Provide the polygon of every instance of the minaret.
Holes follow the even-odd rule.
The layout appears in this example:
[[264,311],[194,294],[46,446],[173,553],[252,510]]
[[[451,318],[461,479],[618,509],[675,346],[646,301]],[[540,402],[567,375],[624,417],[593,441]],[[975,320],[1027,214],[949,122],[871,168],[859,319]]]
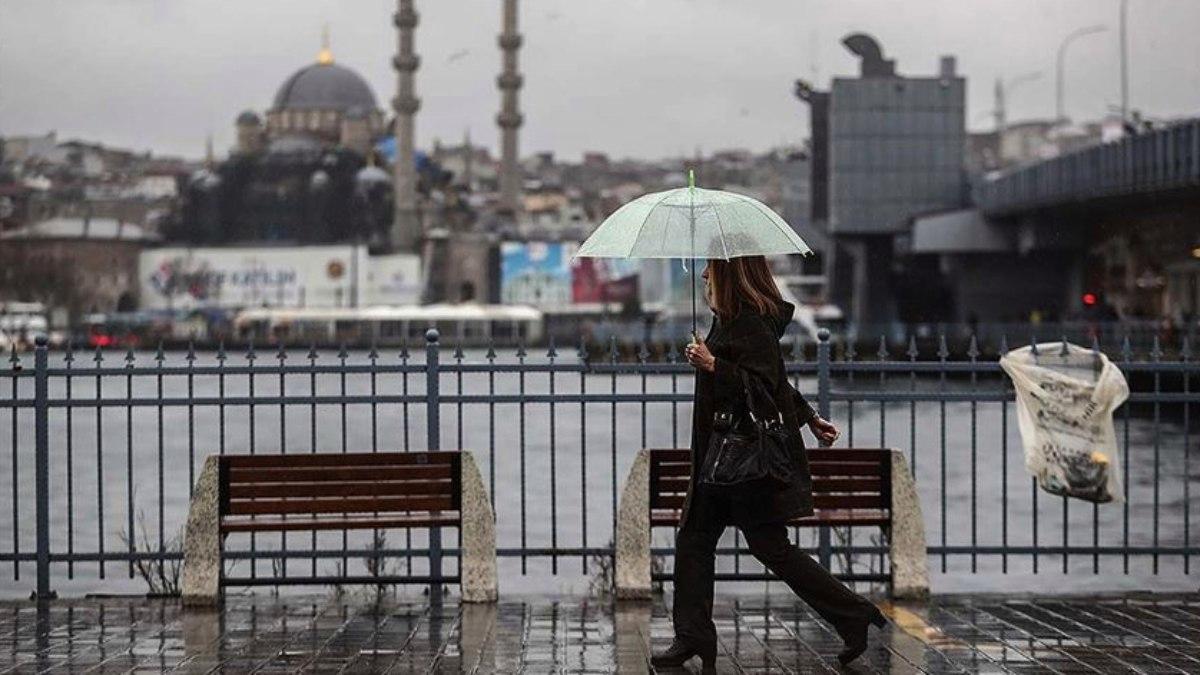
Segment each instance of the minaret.
[[414,74],[419,65],[419,58],[414,52],[414,30],[418,22],[418,17],[413,0],[397,0],[398,8],[393,20],[398,31],[398,52],[392,63],[398,74],[397,94],[392,103],[396,114],[394,133],[396,142],[396,161],[394,169],[394,219],[390,238],[392,247],[396,250],[415,252],[422,232],[417,206],[416,177],[414,162],[414,127],[415,115],[420,106],[420,100],[415,96]]
[[473,166],[474,154],[471,140],[469,126],[464,130],[464,138],[463,143],[466,153],[464,157],[464,168],[463,183],[467,186],[468,190],[472,189],[474,180],[473,171]]
[[503,70],[497,81],[502,95],[502,108],[496,119],[501,131],[500,210],[515,218],[520,209],[521,201],[521,176],[518,164],[518,130],[524,120],[519,110],[518,94],[524,80],[518,71],[518,52],[523,39],[518,30],[518,9],[517,0],[504,0],[503,13],[503,30],[499,37],[499,45],[503,54]]

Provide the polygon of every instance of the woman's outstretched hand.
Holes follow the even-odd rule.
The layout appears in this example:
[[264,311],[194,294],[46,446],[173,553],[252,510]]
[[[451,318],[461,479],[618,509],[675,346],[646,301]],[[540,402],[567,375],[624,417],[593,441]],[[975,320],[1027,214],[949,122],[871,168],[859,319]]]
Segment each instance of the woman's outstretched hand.
[[840,432],[834,424],[818,416],[814,416],[808,423],[811,431],[821,444],[827,446],[831,445],[840,437]]
[[698,340],[688,344],[685,350],[685,355],[689,363],[696,368],[708,372],[714,372],[715,368],[715,358],[709,350],[704,342]]

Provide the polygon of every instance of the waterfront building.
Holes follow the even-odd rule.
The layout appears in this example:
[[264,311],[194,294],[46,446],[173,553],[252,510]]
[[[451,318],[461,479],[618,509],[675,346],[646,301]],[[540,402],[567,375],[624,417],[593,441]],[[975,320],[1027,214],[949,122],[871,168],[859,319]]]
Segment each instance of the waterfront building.
[[[897,235],[908,235],[910,218],[915,214],[960,207],[966,204],[965,145],[965,79],[956,73],[954,57],[942,56],[937,73],[926,76],[899,75],[894,61],[885,59],[877,41],[862,33],[847,36],[842,43],[861,60],[859,77],[835,77],[830,90],[813,114],[814,170],[828,171],[825,176],[813,176],[813,190],[822,189],[826,194],[813,197],[813,207],[828,208],[827,227],[831,243],[826,260],[832,300],[844,308],[848,319],[855,323],[888,322],[899,318],[899,307],[918,302],[924,290],[899,284],[895,264]],[[813,221],[820,221],[823,214],[814,213]]]
[[157,235],[136,224],[105,217],[56,217],[0,233],[0,300],[38,301],[57,312],[65,312],[67,320],[76,319],[84,313],[126,311],[136,308],[138,258],[142,251],[159,240]]

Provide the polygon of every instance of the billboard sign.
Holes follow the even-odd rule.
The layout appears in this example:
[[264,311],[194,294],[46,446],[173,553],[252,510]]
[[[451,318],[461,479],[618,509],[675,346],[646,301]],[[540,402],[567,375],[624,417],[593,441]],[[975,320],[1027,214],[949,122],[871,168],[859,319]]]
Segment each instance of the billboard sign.
[[275,307],[347,307],[353,304],[408,304],[418,300],[419,264],[415,256],[389,256],[380,261],[379,270],[372,272],[373,261],[364,247],[336,246],[191,248],[173,247],[146,250],[141,255],[138,267],[142,309],[161,309]]
[[558,242],[504,242],[501,246],[501,301],[506,304],[524,304],[542,308],[561,307],[572,303],[572,277],[571,258],[577,249],[577,244]]

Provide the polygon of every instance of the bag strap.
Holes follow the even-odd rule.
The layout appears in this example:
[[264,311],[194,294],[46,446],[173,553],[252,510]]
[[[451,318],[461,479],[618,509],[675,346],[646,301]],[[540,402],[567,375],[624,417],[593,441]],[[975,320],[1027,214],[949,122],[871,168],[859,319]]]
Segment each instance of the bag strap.
[[770,393],[766,391],[761,381],[747,370],[739,367],[738,369],[746,396],[747,409],[752,419],[756,420],[756,399],[765,399],[771,414],[770,418],[782,420],[782,414]]

